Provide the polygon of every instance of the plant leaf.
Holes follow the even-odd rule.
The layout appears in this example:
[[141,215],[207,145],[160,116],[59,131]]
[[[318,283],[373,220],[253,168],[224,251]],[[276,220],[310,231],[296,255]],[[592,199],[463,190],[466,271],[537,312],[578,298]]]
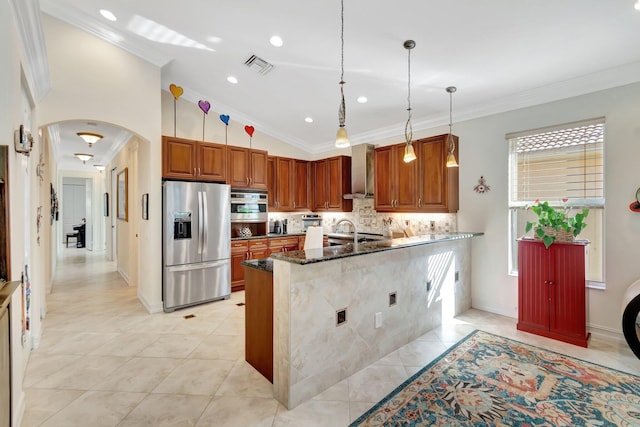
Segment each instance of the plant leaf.
[[546,248],[549,248],[554,241],[555,239],[555,237],[545,235],[543,238],[543,241]]

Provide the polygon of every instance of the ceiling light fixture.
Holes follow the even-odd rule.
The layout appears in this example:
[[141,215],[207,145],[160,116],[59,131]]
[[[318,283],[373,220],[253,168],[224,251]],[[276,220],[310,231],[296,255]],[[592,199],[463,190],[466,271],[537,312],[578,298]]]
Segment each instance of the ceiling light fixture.
[[446,167],[457,167],[459,166],[456,160],[454,153],[455,149],[455,145],[452,133],[452,94],[458,89],[454,86],[450,86],[445,89],[449,93],[450,101],[450,110],[449,133],[448,137],[449,143],[449,148],[446,160]]
[[346,116],[346,111],[344,93],[344,83],[345,85],[344,76],[344,0],[341,0],[341,75],[339,85],[340,85],[341,99],[338,116],[339,120],[339,128],[337,132],[335,146],[337,148],[342,148],[349,147],[350,143],[345,126]]
[[276,47],[280,47],[283,46],[283,42],[282,38],[276,35],[275,35],[270,38],[270,44]]
[[634,5],[635,10],[636,10],[640,11],[640,0],[636,0],[635,4]]
[[103,136],[99,134],[95,133],[85,132],[78,132],[77,135],[85,141],[89,146],[89,147],[93,147],[91,146],[98,141],[103,138]]
[[108,20],[114,22],[118,19],[116,17],[111,11],[104,9],[100,9],[99,12],[102,16],[103,17]]
[[416,160],[416,155],[412,143],[411,109],[410,92],[411,83],[410,60],[410,54],[411,50],[415,47],[415,41],[411,40],[408,40],[403,43],[404,48],[407,49],[408,55],[408,105],[407,112],[408,110],[408,119],[405,126],[405,135],[406,143],[403,160],[406,163]]
[[237,78],[233,76],[228,76],[227,79],[227,81],[233,84],[237,84],[238,82]]
[[105,170],[105,166],[103,165],[97,164],[92,165],[101,173]]
[[92,154],[80,153],[74,153],[74,156],[81,160],[84,163],[82,164],[86,164],[86,160],[87,161],[94,157],[93,156]]
[[309,117],[307,117],[304,119],[306,123],[313,123],[313,118]]
[[357,102],[362,104],[367,103],[368,100],[367,97],[363,96],[361,96],[357,98]]

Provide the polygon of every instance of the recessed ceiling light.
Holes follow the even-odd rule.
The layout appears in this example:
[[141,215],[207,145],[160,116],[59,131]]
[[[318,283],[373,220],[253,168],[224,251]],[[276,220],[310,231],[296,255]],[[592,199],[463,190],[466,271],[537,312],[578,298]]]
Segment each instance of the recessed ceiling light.
[[634,5],[635,10],[636,10],[640,11],[640,0],[637,0]]
[[357,98],[357,102],[363,104],[367,102],[368,101],[367,97],[363,96],[361,96]]
[[228,76],[227,79],[227,81],[233,84],[237,84],[238,82],[237,78],[233,76]]
[[305,122],[309,123],[313,123],[313,119],[311,117],[307,117],[303,120],[305,120]]
[[283,42],[282,38],[276,35],[275,35],[270,38],[270,42],[273,46],[278,47],[279,47],[283,46]]
[[104,18],[110,21],[116,21],[117,19],[115,15],[110,11],[105,9],[101,9],[99,12]]

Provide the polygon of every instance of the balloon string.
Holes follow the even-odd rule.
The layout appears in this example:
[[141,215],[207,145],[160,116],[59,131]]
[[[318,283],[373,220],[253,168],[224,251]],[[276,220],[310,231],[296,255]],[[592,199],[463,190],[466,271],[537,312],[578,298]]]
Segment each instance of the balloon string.
[[205,141],[205,123],[206,115],[203,111],[203,134],[202,141]]
[[227,142],[228,131],[228,127],[229,126],[225,125],[225,145],[229,144]]
[[176,137],[176,99],[174,96],[174,137]]

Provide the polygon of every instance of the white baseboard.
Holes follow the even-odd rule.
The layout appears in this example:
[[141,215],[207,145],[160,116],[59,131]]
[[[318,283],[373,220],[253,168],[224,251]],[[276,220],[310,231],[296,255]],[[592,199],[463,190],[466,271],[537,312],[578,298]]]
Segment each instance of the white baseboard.
[[118,269],[118,273],[120,274],[127,284],[128,285],[130,285],[129,279],[126,273],[120,269]]
[[20,394],[18,399],[17,412],[15,417],[12,416],[12,427],[18,427],[22,425],[23,420],[26,407],[25,398],[25,394],[23,390]]
[[138,299],[147,310],[150,314],[161,312],[163,311],[163,303],[161,302],[151,303],[145,299],[143,295],[139,292],[138,293]]
[[505,310],[490,306],[480,305],[477,304],[472,302],[472,308],[483,311],[508,317],[512,318],[517,319],[517,310],[514,315],[514,313],[505,311]]

